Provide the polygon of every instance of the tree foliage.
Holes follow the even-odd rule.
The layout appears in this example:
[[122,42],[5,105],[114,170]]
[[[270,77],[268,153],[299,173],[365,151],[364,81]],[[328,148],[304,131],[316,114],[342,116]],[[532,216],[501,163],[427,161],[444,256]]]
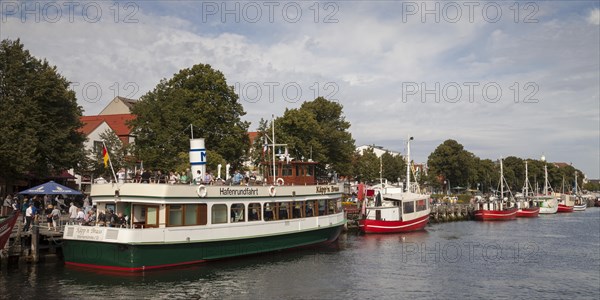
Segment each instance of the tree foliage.
[[464,149],[464,147],[455,140],[450,139],[445,141],[440,145],[429,155],[428,160],[429,174],[431,179],[430,182],[436,182],[439,187],[440,184],[444,185],[443,181],[449,182],[451,187],[461,186],[464,187],[468,185],[470,180],[474,175],[474,155]]
[[85,138],[77,129],[82,125],[79,120],[82,109],[77,105],[75,93],[69,89],[69,81],[59,74],[56,67],[43,60],[33,57],[20,41],[2,40],[0,44],[0,177],[7,179],[22,177],[26,172],[42,178],[54,173],[75,167],[86,157],[82,146]]
[[[500,169],[499,160],[481,159],[465,150],[463,146],[454,140],[446,140],[431,153],[428,160],[430,186],[446,190],[449,186],[443,186],[444,181],[454,187],[458,185],[473,189],[479,188],[484,194],[499,188]],[[548,180],[552,189],[557,192],[571,192],[574,186],[576,172],[578,177],[578,186],[581,187],[583,182],[583,173],[570,165],[558,167],[554,164],[540,160],[530,159],[526,160],[513,156],[509,156],[503,159],[503,174],[510,189],[513,193],[522,191],[525,181],[525,160],[528,163],[528,178],[534,190],[541,193],[544,185],[544,165],[548,171]]]
[[353,172],[357,181],[371,183],[378,183],[380,176],[380,161],[374,152],[372,148],[366,148],[362,153],[356,152],[354,154],[353,164],[354,168]]
[[137,135],[135,153],[148,167],[170,170],[185,163],[182,153],[188,153],[190,133],[190,124],[192,124],[195,137],[204,137],[206,148],[212,150],[233,166],[238,168],[244,160],[249,143],[247,132],[248,123],[240,120],[245,113],[232,86],[228,86],[224,75],[219,71],[212,69],[210,65],[198,64],[188,69],[183,69],[169,80],[163,79],[154,90],[144,95],[141,99],[132,109],[132,113],[138,116],[131,123]]
[[406,162],[404,157],[400,155],[393,155],[387,152],[386,152],[381,156],[383,171],[383,175],[381,176],[391,182],[397,182],[406,180]]
[[[343,107],[338,103],[319,97],[312,101],[303,103],[299,109],[286,109],[283,116],[275,119],[275,138],[277,144],[287,144],[290,156],[298,160],[306,160],[311,159],[319,163],[321,172],[327,171],[334,171],[341,175],[352,174],[352,158],[354,151],[354,141],[349,131],[350,123],[346,121],[343,115]],[[271,138],[272,125],[261,119],[258,129],[259,135],[254,145],[255,152],[254,161],[262,159],[262,149],[265,136]],[[329,165],[329,170],[324,167]],[[276,153],[282,150],[278,149]]]

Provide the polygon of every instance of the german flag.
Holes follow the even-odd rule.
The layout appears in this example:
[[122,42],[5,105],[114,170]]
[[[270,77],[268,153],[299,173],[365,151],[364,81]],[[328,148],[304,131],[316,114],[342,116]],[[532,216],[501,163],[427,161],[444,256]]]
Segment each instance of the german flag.
[[108,152],[106,146],[104,146],[103,149],[102,154],[105,168],[109,167],[108,166],[108,163],[109,159]]

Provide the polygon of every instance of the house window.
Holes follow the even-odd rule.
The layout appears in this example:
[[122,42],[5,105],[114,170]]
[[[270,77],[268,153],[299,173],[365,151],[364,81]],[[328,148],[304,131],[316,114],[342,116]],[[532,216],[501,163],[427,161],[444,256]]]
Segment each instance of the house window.
[[97,155],[95,156],[99,159],[100,159],[104,156],[102,156],[103,148],[103,142],[101,141],[94,141],[93,144],[93,153]]

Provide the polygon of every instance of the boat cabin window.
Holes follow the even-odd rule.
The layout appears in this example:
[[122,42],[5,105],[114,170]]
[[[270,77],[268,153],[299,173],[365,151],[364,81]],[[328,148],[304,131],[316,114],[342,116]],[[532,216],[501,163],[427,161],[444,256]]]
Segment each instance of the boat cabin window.
[[289,205],[290,207],[289,203],[284,202],[279,204],[279,218],[277,219],[282,220],[289,219]]
[[328,215],[327,214],[327,200],[318,200],[318,216]]
[[157,227],[158,225],[158,216],[159,208],[156,206],[147,206],[145,212],[145,226],[150,227]]
[[276,220],[276,215],[275,217],[276,209],[276,203],[274,202],[270,202],[272,203],[266,203],[264,207],[264,220],[267,221]]
[[261,220],[261,204],[259,203],[250,203],[248,207],[248,220],[251,221],[257,221]]
[[167,208],[167,226],[179,226],[183,225],[183,210],[182,205],[168,205]]
[[423,211],[427,209],[426,201],[428,200],[424,199],[422,200],[418,200],[416,203],[416,211]]
[[326,214],[335,214],[336,212],[336,200],[328,200],[328,213]]
[[316,211],[315,207],[316,201],[314,200],[307,200],[309,201],[305,201],[305,213],[306,217],[310,217],[315,216],[315,211]]
[[298,201],[300,202],[293,202],[292,207],[292,217],[295,218],[304,218],[305,216],[304,202]]
[[[179,204],[177,205],[167,205],[167,226],[182,226],[203,225],[207,224],[207,204],[189,204],[183,205]],[[150,208],[149,206],[148,214],[150,214]]]
[[285,176],[287,177],[292,176],[292,166],[291,164],[287,164],[282,166],[282,177]]
[[231,206],[230,213],[231,223],[237,222],[241,222],[245,221],[245,209],[244,204],[240,203],[236,204],[232,204]]
[[407,201],[403,202],[403,211],[405,214],[409,213],[413,213],[414,211],[414,201]]
[[228,214],[227,205],[225,204],[213,204],[211,208],[211,224],[218,224],[227,223],[228,218]]

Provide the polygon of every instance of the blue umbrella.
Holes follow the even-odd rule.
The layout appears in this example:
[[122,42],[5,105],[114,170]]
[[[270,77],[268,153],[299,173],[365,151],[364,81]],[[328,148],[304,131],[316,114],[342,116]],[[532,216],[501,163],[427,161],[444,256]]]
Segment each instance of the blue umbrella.
[[81,195],[81,192],[59,184],[52,181],[43,184],[23,191],[19,192],[19,194],[28,195],[54,195],[58,194],[65,195]]

